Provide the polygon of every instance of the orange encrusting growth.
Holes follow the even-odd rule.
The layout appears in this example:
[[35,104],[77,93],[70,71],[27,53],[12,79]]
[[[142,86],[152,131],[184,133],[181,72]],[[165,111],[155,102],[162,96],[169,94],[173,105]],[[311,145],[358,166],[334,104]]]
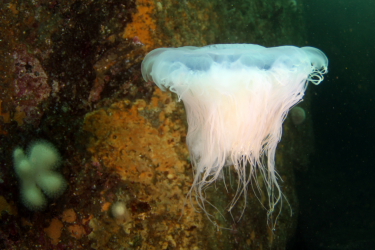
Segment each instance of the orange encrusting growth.
[[153,34],[156,30],[156,26],[154,18],[152,18],[152,15],[155,10],[155,5],[153,1],[147,0],[137,0],[137,8],[138,12],[133,15],[133,19],[131,23],[126,26],[125,31],[123,37],[126,38],[131,38],[138,37],[142,43],[146,45],[146,47],[154,47],[155,40],[154,42]]
[[76,221],[77,217],[76,213],[75,213],[74,209],[68,209],[64,211],[62,215],[62,221],[65,222],[70,223],[74,223]]
[[75,224],[76,225],[72,225],[68,227],[68,230],[71,234],[71,236],[77,239],[83,238],[81,237],[87,234],[86,233],[86,232],[83,226]]
[[102,210],[102,212],[109,211],[110,208],[112,204],[109,202],[105,202],[102,206],[101,212]]
[[[155,171],[159,173],[167,172],[172,175],[181,174],[185,171],[184,162],[181,161],[174,149],[176,146],[181,145],[181,130],[185,131],[180,120],[175,124],[168,118],[166,118],[165,113],[170,113],[175,107],[175,103],[170,100],[163,112],[158,106],[160,102],[170,99],[170,96],[156,89],[159,95],[152,98],[150,106],[143,100],[138,100],[128,109],[129,102],[124,101],[114,104],[107,110],[102,109],[94,112],[86,116],[86,123],[84,129],[95,134],[99,140],[97,143],[104,143],[108,146],[115,149],[119,156],[110,160],[106,154],[101,155],[100,158],[116,169],[119,174],[125,179],[129,179],[147,183],[155,177]],[[141,115],[142,112],[156,112],[160,126],[157,128],[153,127],[150,122]],[[188,154],[185,147],[185,157]],[[94,127],[92,123],[96,123]],[[145,160],[148,164],[144,164]]]
[[52,244],[56,245],[59,243],[62,231],[63,225],[63,224],[59,219],[55,218],[53,218],[49,226],[49,227],[44,229],[45,232],[51,239]]
[[[133,102],[126,100],[117,102],[106,108],[99,109],[86,115],[84,122],[83,129],[91,134],[88,149],[92,154],[92,162],[99,162],[103,166],[111,169],[120,175],[123,180],[133,187],[137,187],[137,201],[150,205],[151,210],[147,212],[131,213],[124,226],[127,233],[138,232],[143,239],[148,239],[151,232],[156,237],[175,239],[181,237],[185,239],[178,244],[183,249],[193,249],[198,246],[197,240],[202,226],[202,213],[197,213],[189,206],[185,206],[185,198],[192,185],[192,176],[190,172],[190,165],[187,160],[189,154],[185,144],[186,126],[180,117],[184,117],[184,109],[172,99],[171,94],[157,89],[149,102],[140,99]],[[94,219],[89,223],[93,231],[88,237],[99,239],[104,242],[108,241],[106,232],[114,230],[117,224],[113,223],[109,225],[103,223],[98,220]],[[154,246],[153,242],[145,240],[142,249],[162,249]],[[145,221],[142,231],[137,231],[134,221]],[[116,197],[127,203],[127,194]],[[174,240],[167,240],[163,244],[175,246]],[[182,230],[194,227],[198,229],[190,232]],[[159,225],[160,229],[155,232],[153,225]],[[160,227],[165,224],[169,227]],[[147,223],[152,220],[152,225]],[[174,218],[180,218],[179,222]],[[164,216],[168,212],[168,217]]]

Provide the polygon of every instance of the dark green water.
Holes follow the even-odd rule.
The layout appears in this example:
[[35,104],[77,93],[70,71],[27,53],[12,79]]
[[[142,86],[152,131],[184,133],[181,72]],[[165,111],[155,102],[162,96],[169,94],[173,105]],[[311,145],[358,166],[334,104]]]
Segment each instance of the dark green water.
[[307,171],[297,173],[297,184],[300,207],[298,230],[294,249],[375,249],[375,179],[375,166],[374,162],[375,148],[375,76],[375,2],[367,0],[310,0],[305,3],[306,17],[309,35],[309,45],[319,48],[324,51],[330,60],[329,73],[324,82],[319,86],[313,88],[313,107],[312,112],[316,145],[316,151],[311,159],[311,163]]

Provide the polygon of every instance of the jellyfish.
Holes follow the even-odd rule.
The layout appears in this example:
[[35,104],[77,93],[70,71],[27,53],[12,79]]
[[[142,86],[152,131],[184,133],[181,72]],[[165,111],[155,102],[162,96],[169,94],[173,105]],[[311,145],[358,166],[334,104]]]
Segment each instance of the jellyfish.
[[[280,46],[267,48],[259,45],[249,44],[219,44],[200,47],[187,46],[178,48],[159,48],[148,53],[142,63],[142,74],[145,81],[152,81],[163,90],[169,90],[177,94],[179,100],[183,101],[187,116],[188,130],[186,141],[191,157],[194,179],[190,194],[194,193],[200,207],[206,212],[205,189],[223,176],[223,171],[226,166],[233,166],[238,178],[237,192],[228,207],[230,212],[242,194],[246,194],[250,183],[259,189],[265,188],[268,199],[268,215],[272,213],[283,196],[279,182],[280,178],[275,167],[275,153],[282,134],[282,124],[291,108],[302,100],[308,83],[319,84],[323,79],[323,75],[327,73],[328,59],[321,50],[311,47]],[[258,184],[258,174],[263,176],[264,185]]]

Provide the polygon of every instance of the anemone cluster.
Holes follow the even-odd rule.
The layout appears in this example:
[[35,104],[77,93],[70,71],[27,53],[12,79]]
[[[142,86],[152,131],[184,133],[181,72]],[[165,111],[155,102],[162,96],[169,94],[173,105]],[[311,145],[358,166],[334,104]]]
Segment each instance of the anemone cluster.
[[55,198],[61,195],[67,187],[67,183],[61,174],[55,171],[59,166],[61,162],[61,158],[58,152],[52,144],[45,141],[38,141],[31,144],[26,155],[21,147],[16,148],[13,153],[14,166],[16,174],[19,178],[21,186],[21,198],[24,205],[31,210],[40,210],[44,209],[47,203],[45,195],[46,195],[50,198]]

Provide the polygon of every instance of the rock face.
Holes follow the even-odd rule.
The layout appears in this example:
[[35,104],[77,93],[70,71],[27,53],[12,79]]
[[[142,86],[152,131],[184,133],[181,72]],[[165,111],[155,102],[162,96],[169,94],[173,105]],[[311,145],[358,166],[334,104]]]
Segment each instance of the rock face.
[[[170,92],[162,92],[152,83],[143,82],[140,71],[140,64],[146,53],[157,47],[200,46],[216,43],[252,43],[270,46],[290,44],[303,46],[303,27],[299,2],[284,0],[242,0],[238,1],[212,0],[204,1],[142,0],[28,1],[0,3],[0,35],[1,40],[0,55],[0,161],[2,166],[11,166],[13,149],[18,146],[25,147],[29,140],[42,139],[51,141],[63,155],[62,172],[68,183],[67,191],[56,200],[52,200],[44,212],[30,212],[19,203],[17,178],[12,167],[2,167],[0,175],[0,207],[3,221],[0,226],[0,249],[45,249],[171,249],[284,249],[294,232],[298,204],[294,189],[293,167],[304,167],[312,149],[311,122],[308,116],[303,124],[297,127],[287,118],[284,127],[284,135],[278,148],[276,166],[282,180],[282,189],[285,197],[281,211],[275,211],[272,217],[267,217],[267,195],[249,184],[246,205],[241,198],[230,214],[226,210],[236,191],[237,178],[228,167],[225,177],[206,190],[207,199],[213,206],[206,209],[212,216],[210,221],[204,212],[199,210],[195,201],[185,199],[193,181],[193,175],[185,140],[187,130],[186,117],[183,105]],[[122,203],[123,216],[113,216],[112,205]],[[308,111],[308,96],[302,107]],[[278,214],[274,232],[272,226]],[[296,28],[296,21],[302,24]]]

